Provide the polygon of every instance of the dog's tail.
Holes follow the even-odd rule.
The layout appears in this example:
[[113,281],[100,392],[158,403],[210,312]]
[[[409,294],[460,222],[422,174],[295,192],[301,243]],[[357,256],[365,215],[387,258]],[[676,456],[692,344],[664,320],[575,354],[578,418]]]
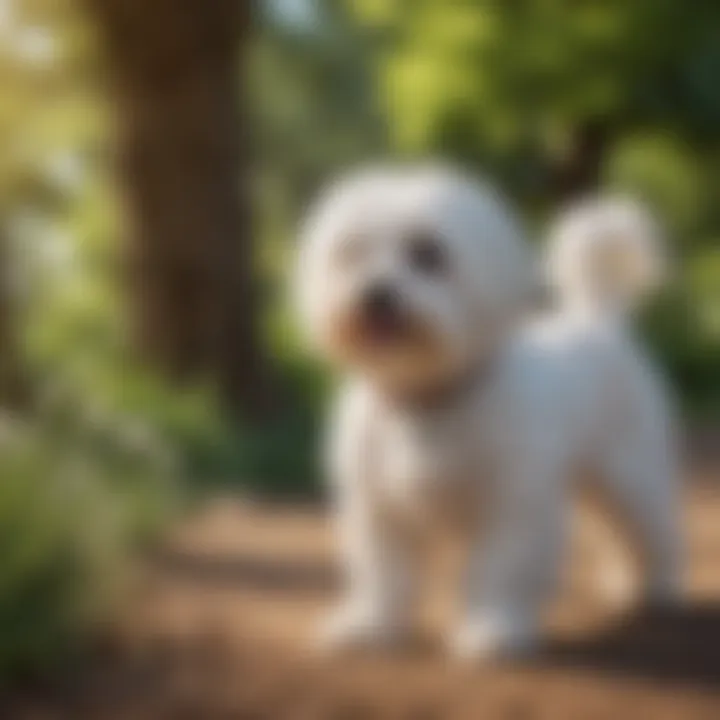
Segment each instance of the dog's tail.
[[667,274],[667,262],[658,225],[648,211],[638,203],[629,199],[600,197],[581,202],[573,206],[559,217],[552,232],[547,258],[548,279],[564,308],[625,315],[631,313],[649,293],[659,288]]

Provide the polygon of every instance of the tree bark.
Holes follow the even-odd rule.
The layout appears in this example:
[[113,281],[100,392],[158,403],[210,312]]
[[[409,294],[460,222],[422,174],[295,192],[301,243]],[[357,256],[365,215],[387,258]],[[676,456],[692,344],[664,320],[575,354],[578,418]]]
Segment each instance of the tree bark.
[[228,408],[238,415],[257,417],[269,408],[268,364],[261,349],[254,279],[247,126],[241,104],[242,56],[251,30],[250,0],[86,0],[98,22],[117,109],[118,165],[126,203],[128,264],[134,304],[133,335],[140,350],[175,380],[208,376],[216,380]]
[[579,126],[574,133],[570,145],[566,154],[558,160],[552,169],[554,193],[557,198],[566,201],[571,200],[576,197],[596,190],[600,182],[602,167],[609,138],[608,128],[601,122],[588,122]]
[[12,291],[12,261],[3,226],[0,217],[0,406],[17,411],[27,410],[30,400],[30,391],[17,330],[17,303]]

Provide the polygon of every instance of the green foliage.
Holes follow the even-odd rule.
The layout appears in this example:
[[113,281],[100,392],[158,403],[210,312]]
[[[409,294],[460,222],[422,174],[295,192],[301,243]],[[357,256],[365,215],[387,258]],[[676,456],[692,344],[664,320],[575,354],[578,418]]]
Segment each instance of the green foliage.
[[88,633],[113,615],[127,582],[127,558],[137,544],[154,536],[163,525],[173,503],[174,466],[164,448],[136,424],[98,411],[89,414],[56,399],[37,423],[26,424],[4,415],[0,424],[0,545],[3,549],[3,562],[0,568],[0,686],[20,674],[53,664],[79,646]]
[[254,116],[261,161],[258,194],[264,230],[269,241],[279,236],[285,241],[305,203],[327,176],[379,153],[385,148],[384,124],[375,101],[372,48],[364,32],[355,24],[342,3],[331,0],[320,0],[312,3],[314,22],[298,26],[280,20],[269,8],[282,3],[268,3],[251,54],[249,72]]
[[[504,152],[528,142],[555,145],[581,121],[599,118],[631,123],[660,120],[667,129],[689,129],[700,135],[717,119],[720,106],[715,88],[707,81],[720,62],[716,31],[720,10],[711,3],[688,10],[686,4],[672,0],[641,0],[629,4],[620,0],[576,3],[565,0],[530,0],[518,3],[500,3],[489,0],[427,0],[412,4],[401,0],[380,4],[372,0],[349,2],[360,21],[384,32],[386,59],[382,73],[392,129],[399,144],[422,151],[440,142],[444,149],[487,151],[497,144]],[[470,137],[446,131],[464,127]]]
[[[181,392],[168,386],[152,374],[136,370],[127,376],[120,393],[111,390],[118,407],[142,419],[146,426],[155,430],[163,439],[163,445],[174,459],[177,479],[183,480],[183,491],[191,495],[208,493],[221,487],[244,491],[262,497],[289,497],[306,496],[318,492],[320,477],[317,466],[316,439],[322,408],[324,379],[315,367],[290,356],[285,364],[281,359],[280,370],[292,397],[269,422],[259,425],[229,420],[222,412],[217,396],[210,387],[198,387]],[[110,386],[117,388],[114,376]]]
[[704,232],[703,222],[707,224],[712,210],[713,193],[711,180],[712,170],[689,146],[677,137],[664,133],[636,133],[618,140],[608,153],[605,164],[604,181],[613,190],[632,193],[641,197],[660,212],[669,234],[679,245],[678,250],[680,254],[689,250],[688,245],[699,241],[698,233]]

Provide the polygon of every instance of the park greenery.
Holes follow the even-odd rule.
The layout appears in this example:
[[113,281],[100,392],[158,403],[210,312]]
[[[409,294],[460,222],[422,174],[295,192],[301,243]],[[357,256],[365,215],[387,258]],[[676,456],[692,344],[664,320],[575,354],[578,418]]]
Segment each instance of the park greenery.
[[[573,196],[603,188],[644,197],[662,219],[674,259],[674,280],[640,323],[655,352],[670,373],[690,424],[712,422],[720,409],[720,67],[720,5],[676,0],[527,0],[513,4],[479,0],[334,0],[267,2],[246,27],[248,17],[237,10],[237,34],[212,14],[214,6],[244,3],[94,0],[0,0],[0,548],[0,685],[14,674],[50,663],[111,612],[123,590],[123,569],[132,550],[153,539],[187,498],[227,482],[260,493],[295,495],[316,491],[315,439],[330,378],[300,350],[285,290],[296,225],[309,199],[326,180],[354,164],[383,157],[445,156],[493,178],[523,212],[539,243],[549,215]],[[191,249],[194,267],[222,247],[223,275],[189,279],[176,305],[126,280],[126,255],[158,230],[170,244],[142,255],[153,285],[159,287],[177,268],[173,232]],[[215,189],[233,209],[233,173],[249,178],[243,211],[224,230],[213,221]],[[135,340],[132,327],[139,314],[173,330],[155,344]],[[157,163],[119,174],[115,156],[124,149],[136,161],[152,155]],[[181,82],[198,68],[199,86],[214,88],[205,112],[191,113],[205,98]],[[130,127],[144,112],[168,121],[150,131]],[[191,300],[217,284],[207,316]],[[215,132],[225,136],[230,160],[213,156]],[[233,283],[245,290],[251,276],[256,293],[234,296]],[[226,340],[236,327],[243,339],[242,348]],[[217,317],[220,329],[206,337],[201,331]],[[185,170],[196,179],[185,188],[177,178]],[[193,23],[177,21],[192,3]],[[181,126],[183,115],[194,118],[201,128]],[[130,134],[143,150],[121,145]],[[172,166],[165,156],[180,156],[185,165]],[[184,222],[172,225],[173,206]],[[178,192],[161,198],[158,186]],[[233,146],[235,134],[250,151]],[[202,212],[187,212],[194,198]],[[196,27],[209,34],[195,42]]]

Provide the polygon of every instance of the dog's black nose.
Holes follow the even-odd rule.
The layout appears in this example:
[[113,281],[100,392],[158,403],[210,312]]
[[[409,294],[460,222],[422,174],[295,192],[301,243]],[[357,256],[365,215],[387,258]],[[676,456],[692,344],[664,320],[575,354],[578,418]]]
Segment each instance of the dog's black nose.
[[398,295],[394,288],[386,282],[373,284],[365,290],[362,301],[363,307],[363,311],[368,318],[379,320],[388,319],[396,317],[399,313],[399,300]]

